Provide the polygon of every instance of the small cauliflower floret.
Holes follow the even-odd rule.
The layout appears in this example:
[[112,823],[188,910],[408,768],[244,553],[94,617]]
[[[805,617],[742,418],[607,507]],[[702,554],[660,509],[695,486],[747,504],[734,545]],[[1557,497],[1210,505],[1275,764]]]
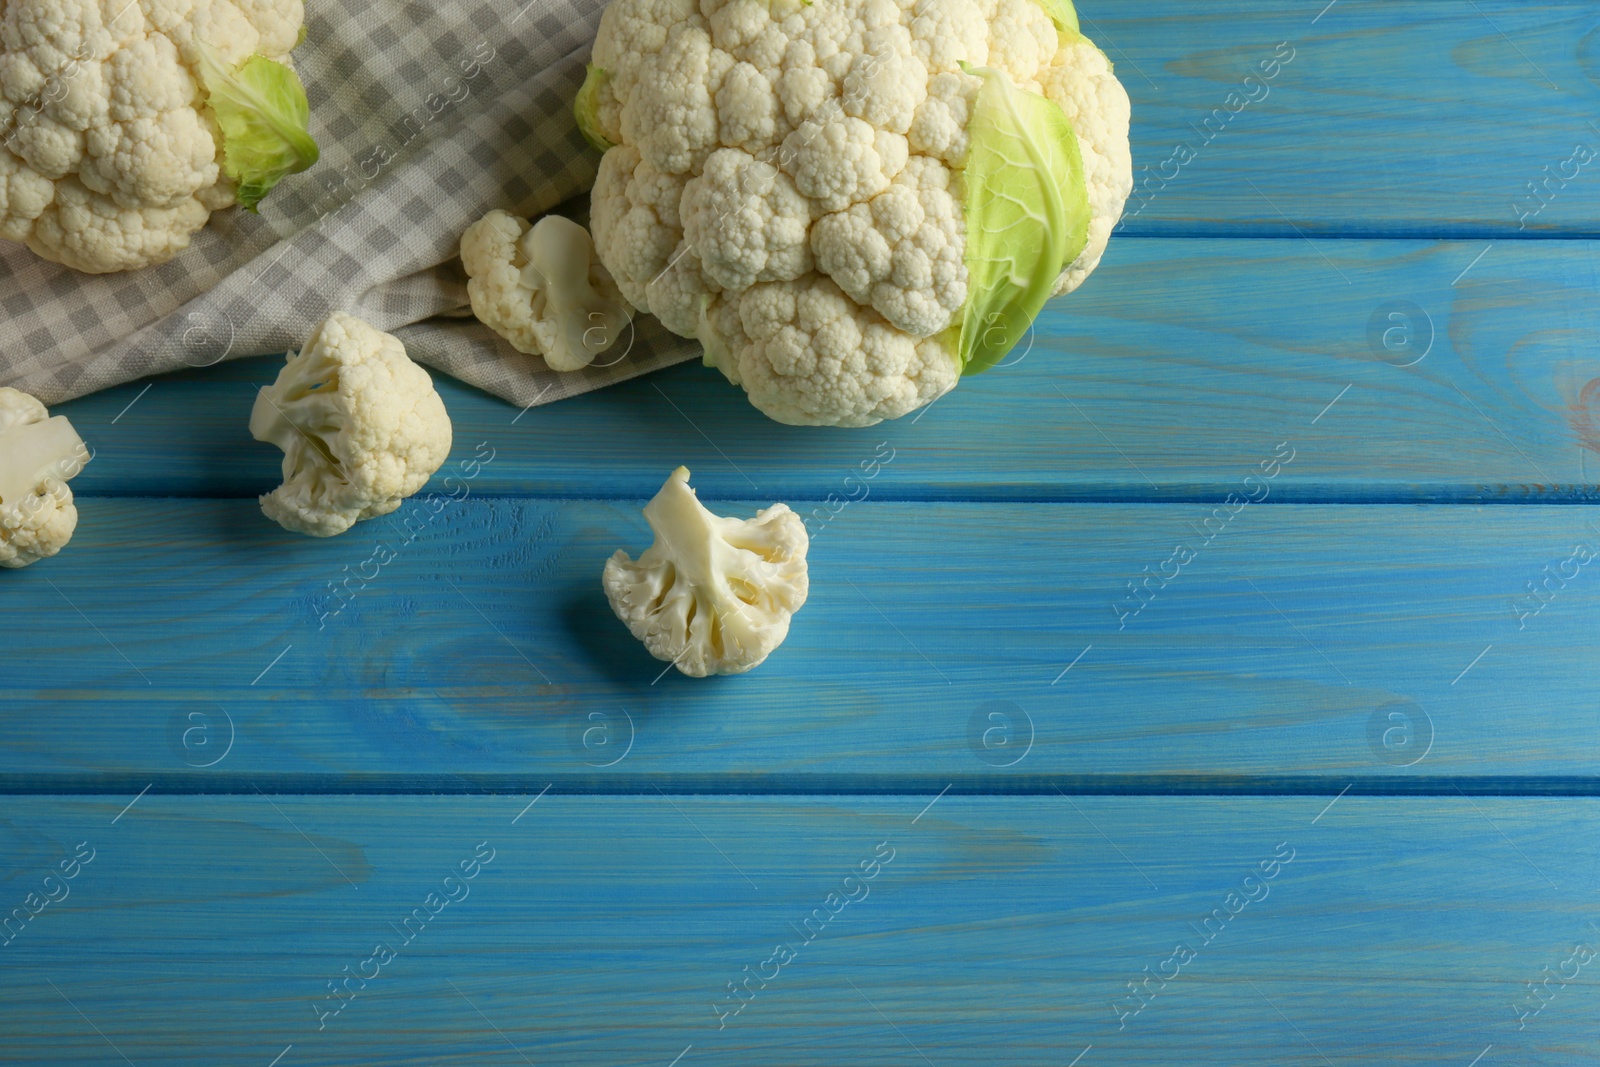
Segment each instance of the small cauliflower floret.
[[715,282],[705,276],[700,259],[692,246],[685,240],[673,254],[670,267],[660,272],[647,288],[648,310],[658,318],[667,329],[681,336],[695,337],[702,305],[718,289]]
[[944,329],[966,300],[967,274],[962,258],[964,228],[959,204],[951,194],[951,172],[934,159],[916,156],[890,187],[871,201],[820,219],[811,234],[818,266],[858,303],[869,304],[894,326],[916,337],[925,337]]
[[67,481],[76,476],[91,456],[66,416],[49,417],[46,407],[33,397],[15,389],[0,387],[0,567],[20,568],[57,554],[71,539],[79,517]]
[[614,612],[657,659],[671,663],[689,677],[743,673],[762,663],[786,638],[792,616],[804,603],[808,594],[807,535],[802,521],[786,504],[776,503],[749,520],[717,516],[699,502],[688,480],[691,472],[679,466],[643,512],[657,540],[635,562],[621,549],[605,565],[603,587]]
[[964,165],[969,141],[967,130],[974,102],[981,83],[979,78],[958,72],[942,72],[931,80],[928,95],[918,109],[908,136],[910,149],[920,154],[937,157],[950,166],[957,167]]
[[603,156],[591,198],[591,222],[596,248],[627,300],[640,310],[648,308],[646,289],[667,265],[682,236],[680,206],[686,179],[681,175],[666,175],[642,159],[635,148],[620,145]]
[[729,343],[731,365],[717,364],[731,380],[744,386],[753,405],[777,421],[794,425],[866,426],[905,414],[941,396],[955,385],[960,371],[955,355],[939,337],[918,340],[904,333],[849,298],[829,278],[814,274],[797,282],[760,285],[745,292],[739,300],[739,321],[747,342],[734,351]]
[[699,251],[702,272],[724,288],[743,289],[762,281],[792,280],[809,271],[813,263],[808,241],[811,218],[809,202],[797,192],[789,176],[737,149],[720,149],[707,160],[703,173],[686,184],[682,201],[684,238]]
[[621,132],[626,142],[637,145],[642,157],[664,173],[683,174],[699,167],[718,143],[719,127],[718,115],[712,94],[734,62],[728,54],[712,47],[705,29],[684,22],[671,28],[664,48],[641,65],[637,87],[621,111]]
[[754,152],[770,144],[788,129],[788,123],[780,108],[768,77],[749,62],[740,62],[729,71],[715,97],[720,126],[721,144]]
[[955,72],[962,62],[984,67],[989,61],[988,28],[982,6],[972,0],[918,0],[912,10],[910,29],[913,39],[913,50],[931,72]]
[[1058,30],[1039,0],[998,0],[989,23],[989,53],[988,66],[1004,71],[1018,88],[1039,92],[1038,78],[1041,68],[1049,64],[1058,46]]
[[0,4],[0,163],[0,238],[26,243],[37,255],[90,274],[135,269],[164,262],[183,250],[213,212],[237,203],[251,210],[283,176],[304,169],[317,159],[317,146],[306,131],[307,107],[304,89],[288,63],[304,23],[302,0],[147,0],[140,4],[92,0],[3,0]]
[[907,162],[908,150],[905,138],[896,133],[877,130],[860,118],[836,116],[820,122],[806,122],[787,137],[779,158],[788,160],[783,167],[793,176],[795,185],[802,194],[815,200],[824,211],[838,211],[855,202],[869,198],[886,188]]
[[549,215],[532,226],[524,219],[496,209],[468,228],[461,241],[461,256],[469,278],[468,291],[475,316],[523,353],[541,354],[552,371],[581,370],[621,338],[631,319],[622,295],[596,254],[586,229],[562,216]]
[[409,359],[400,340],[346,313],[334,313],[314,330],[302,352],[290,355],[275,384],[260,390],[249,421],[253,437],[283,449],[283,485],[261,499],[263,512],[288,530],[320,537],[337,536],[358,521],[392,513],[404,499],[418,491],[447,458],[453,441],[449,416],[427,372]]

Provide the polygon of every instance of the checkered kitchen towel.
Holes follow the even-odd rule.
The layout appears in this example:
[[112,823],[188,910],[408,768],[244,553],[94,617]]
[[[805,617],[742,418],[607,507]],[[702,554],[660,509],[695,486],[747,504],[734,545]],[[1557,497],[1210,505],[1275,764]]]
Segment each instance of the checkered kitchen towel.
[[533,217],[573,198],[584,209],[599,157],[580,137],[570,112],[605,0],[463,0],[446,4],[392,0],[310,0],[307,39],[294,54],[312,106],[311,130],[323,152],[316,166],[281,183],[255,216],[237,209],[219,212],[183,253],[165,265],[118,275],[88,276],[42,260],[20,245],[0,241],[0,384],[18,387],[52,404],[150,374],[298,348],[315,324],[331,310],[346,310],[400,336],[412,357],[522,406],[562,399],[690,358],[699,346],[674,337],[647,316],[638,316],[626,356],[603,355],[612,365],[557,375],[539,357],[520,354],[471,318],[457,245],[465,228],[495,206]]

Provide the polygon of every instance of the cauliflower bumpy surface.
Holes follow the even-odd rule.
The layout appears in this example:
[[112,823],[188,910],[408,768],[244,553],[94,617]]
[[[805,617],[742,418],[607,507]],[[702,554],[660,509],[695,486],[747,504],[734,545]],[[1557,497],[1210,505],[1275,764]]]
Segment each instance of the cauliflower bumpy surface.
[[[285,64],[302,31],[303,0],[4,0],[0,13],[0,237],[25,243],[40,256],[92,274],[134,269],[166,261],[184,248],[213,212],[239,202],[251,207],[279,176],[315,161],[315,144],[304,131],[304,92]],[[290,159],[264,160],[261,150]],[[263,171],[283,167],[263,183]]]
[[787,636],[791,616],[804,604],[808,591],[807,551],[809,540],[803,523],[786,504],[776,503],[749,520],[717,516],[700,503],[688,483],[689,470],[679,466],[643,512],[657,539],[635,562],[621,549],[606,564],[602,583],[614,612],[657,659],[674,664],[682,673],[694,677],[745,672],[760,664]]
[[346,313],[335,313],[316,328],[301,353],[291,354],[273,386],[261,388],[249,419],[252,436],[283,449],[283,485],[261,499],[262,512],[288,530],[320,537],[337,536],[359,521],[392,513],[405,498],[417,492],[446,460],[452,445],[452,425],[427,371],[410,360],[400,340]]
[[630,326],[630,311],[610,275],[596,257],[589,233],[581,226],[561,216],[549,215],[536,224],[496,209],[469,227],[462,237],[460,253],[468,278],[468,292],[474,315],[523,353],[541,354],[551,371],[580,370],[616,344]]
[[19,568],[55,555],[71,540],[79,518],[67,481],[78,474],[91,455],[65,416],[50,417],[45,406],[34,397],[11,388],[0,387],[0,567]]
[[954,387],[963,365],[955,335],[968,294],[964,172],[984,68],[1060,107],[1078,141],[1090,213],[1086,245],[1061,268],[1052,290],[1059,295],[1077,287],[1097,265],[1132,186],[1128,97],[1103,53],[1077,31],[1069,5],[1020,0],[613,0],[603,14],[578,112],[584,134],[606,149],[592,195],[592,224],[597,250],[628,301],[682,336],[701,339],[708,359],[771,417],[787,423],[862,426],[907,414]]

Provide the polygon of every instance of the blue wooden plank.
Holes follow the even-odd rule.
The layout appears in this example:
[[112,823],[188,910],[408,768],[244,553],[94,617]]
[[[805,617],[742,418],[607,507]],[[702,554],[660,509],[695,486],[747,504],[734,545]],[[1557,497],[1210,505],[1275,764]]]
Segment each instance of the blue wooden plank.
[[1349,0],[1294,3],[1266,0],[1220,5],[1203,0],[1150,0],[1138,4],[1081,4],[1085,30],[1105,47],[1133,101],[1136,192],[1124,229],[1131,233],[1236,235],[1240,233],[1509,237],[1600,232],[1600,108],[1600,10],[1586,0],[1530,4],[1507,0]]
[[[248,501],[86,500],[78,540],[59,558],[1,577],[10,626],[0,768],[13,791],[49,780],[141,786],[156,776],[189,775],[187,788],[245,788],[260,775],[327,784],[407,781],[405,788],[485,788],[533,778],[740,789],[746,775],[769,776],[771,788],[877,789],[896,780],[956,775],[976,788],[1065,776],[1090,789],[1097,776],[1164,778],[1311,775],[1326,783],[1539,774],[1596,782],[1600,686],[1591,662],[1600,609],[1600,528],[1592,507],[1326,506],[1034,505],[856,503],[814,528],[811,594],[784,647],[754,673],[726,679],[686,680],[648,656],[608,611],[598,574],[613,550],[649,544],[638,503],[470,499],[456,505],[415,503],[344,538],[324,542],[283,533]],[[349,584],[344,611],[328,586],[359,573]]]
[[[918,416],[860,431],[783,427],[765,418],[715,372],[695,364],[524,413],[440,376],[462,456],[486,441],[497,454],[476,485],[492,494],[631,498],[651,495],[671,467],[686,462],[707,499],[753,496],[822,498],[863,491],[843,479],[888,448],[893,456],[867,488],[875,499],[1222,500],[1278,441],[1293,440],[1299,454],[1274,485],[1273,501],[1593,499],[1600,430],[1600,246],[1590,242],[1308,242],[1294,241],[1133,240],[1116,242],[1092,282],[1045,311],[1030,349],[1015,364],[975,377]],[[272,380],[277,359],[244,361],[135,384],[62,406],[98,455],[74,486],[83,495],[255,495],[277,484],[277,452],[248,438],[246,424],[255,386]]]
[[[564,797],[518,797],[158,797],[29,798],[9,799],[0,836],[8,862],[5,905],[45,892],[44,874],[86,842],[94,856],[0,951],[0,1023],[9,1064],[254,1064],[586,1064],[865,1064],[1011,1065],[1284,1064],[1467,1064],[1490,1044],[1497,1063],[1592,1065],[1597,988],[1572,945],[1595,945],[1596,802],[1460,798],[940,798],[852,798]],[[1151,979],[1140,1011],[1127,984],[1172,971],[1176,944],[1194,953],[1166,983]],[[727,985],[758,972],[737,1015]],[[773,975],[777,944],[794,944],[794,957]],[[1551,982],[1534,1002],[1525,985],[1559,972]],[[355,977],[338,1000],[327,989],[349,973]]]

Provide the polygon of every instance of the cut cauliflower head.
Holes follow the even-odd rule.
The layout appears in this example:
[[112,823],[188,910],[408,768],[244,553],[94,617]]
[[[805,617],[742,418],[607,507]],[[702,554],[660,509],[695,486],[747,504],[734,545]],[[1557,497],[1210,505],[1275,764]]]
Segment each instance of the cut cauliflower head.
[[626,333],[632,316],[610,274],[597,258],[590,235],[583,227],[561,216],[546,216],[536,224],[496,209],[471,226],[462,237],[461,256],[469,278],[468,291],[474,315],[525,354],[542,354],[551,371],[581,370],[610,348]]
[[67,481],[76,476],[91,456],[66,416],[50,417],[44,405],[32,396],[11,388],[0,387],[0,567],[20,568],[57,554],[71,539],[79,517]]
[[348,314],[335,313],[316,328],[301,353],[291,354],[273,386],[260,389],[249,422],[253,437],[283,449],[283,485],[261,499],[262,512],[288,530],[320,537],[337,536],[359,521],[392,513],[405,498],[417,492],[446,460],[452,445],[452,425],[427,371],[410,360],[400,340]]
[[[748,392],[754,405],[784,423],[861,426],[906,414],[952,388],[963,371],[994,365],[994,354],[975,360],[972,337],[983,333],[1016,341],[1044,298],[1074,290],[1097,266],[1132,186],[1128,97],[1103,53],[1081,33],[1068,0],[613,0],[604,12],[577,112],[586,136],[606,150],[591,201],[596,251],[633,307],[656,314],[670,331],[703,341],[707,361]],[[1050,156],[1050,184],[1069,188],[1066,207],[1023,201],[1022,220],[991,209],[983,218],[999,232],[968,233],[975,191],[966,180],[975,134],[986,137],[984,173],[992,183]],[[979,275],[990,286],[1008,271],[991,269],[1029,228],[1072,230],[1071,239],[1050,238],[1054,259],[1036,256],[1023,265],[1050,285],[1027,285],[1004,317],[982,303],[987,322],[972,322],[974,256],[988,259]],[[1065,117],[1053,156],[1016,144]],[[1059,113],[1051,123],[1015,101],[1024,94]],[[1016,200],[1013,185],[993,195]]]
[[760,664],[787,636],[791,618],[808,596],[807,536],[803,523],[786,504],[776,503],[749,520],[717,516],[700,503],[688,481],[691,472],[679,466],[643,512],[657,540],[635,562],[621,549],[606,563],[602,582],[612,609],[653,655],[692,677],[745,672]]
[[90,0],[8,0],[0,5],[0,237],[25,243],[40,256],[90,274],[129,270],[164,262],[184,249],[212,212],[237,203],[252,209],[282,176],[307,168],[317,157],[317,146],[306,131],[308,112],[304,91],[287,60],[303,29],[303,0],[185,0],[181,3]]

